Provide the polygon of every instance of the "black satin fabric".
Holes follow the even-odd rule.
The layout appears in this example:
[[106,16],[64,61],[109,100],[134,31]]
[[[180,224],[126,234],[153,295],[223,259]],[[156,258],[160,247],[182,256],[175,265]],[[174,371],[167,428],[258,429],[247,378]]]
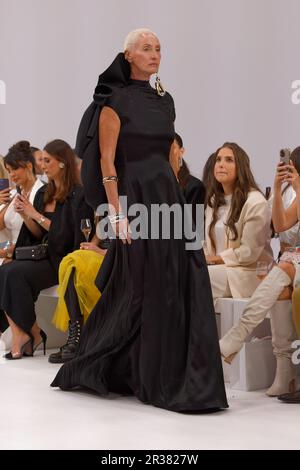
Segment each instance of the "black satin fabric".
[[[93,101],[88,107],[84,113],[80,123],[76,139],[76,154],[82,159],[81,178],[84,187],[85,199],[95,211],[100,204],[107,202],[106,194],[102,179],[99,150],[99,117],[102,109],[109,97],[113,95],[115,91],[127,85],[130,78],[130,67],[123,53],[119,53],[111,65],[99,76],[98,81],[93,97]],[[116,168],[119,175],[119,169],[116,162]]]
[[[203,251],[185,251],[185,239],[175,239],[172,235],[170,239],[133,240],[130,246],[122,244],[120,240],[113,241],[99,272],[96,283],[102,294],[101,298],[87,321],[81,340],[79,352],[75,359],[64,364],[51,385],[66,390],[81,387],[93,390],[101,394],[112,392],[134,395],[144,402],[173,411],[199,411],[227,407],[214,310],[208,273]],[[168,161],[170,146],[173,141],[175,112],[172,98],[168,93],[163,97],[158,96],[147,81],[129,81],[127,86],[122,87],[106,100],[106,105],[112,107],[120,117],[121,127],[116,153],[120,182],[119,193],[127,196],[129,205],[140,201],[150,210],[151,204],[174,203],[184,204],[185,200]]]

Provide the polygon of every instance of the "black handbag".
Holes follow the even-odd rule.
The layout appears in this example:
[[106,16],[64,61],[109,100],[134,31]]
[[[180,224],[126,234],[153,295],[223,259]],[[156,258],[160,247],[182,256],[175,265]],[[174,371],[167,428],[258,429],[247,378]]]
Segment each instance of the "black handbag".
[[18,260],[38,260],[47,259],[48,257],[48,240],[44,238],[41,244],[29,246],[21,247],[17,247],[15,250],[15,259]]

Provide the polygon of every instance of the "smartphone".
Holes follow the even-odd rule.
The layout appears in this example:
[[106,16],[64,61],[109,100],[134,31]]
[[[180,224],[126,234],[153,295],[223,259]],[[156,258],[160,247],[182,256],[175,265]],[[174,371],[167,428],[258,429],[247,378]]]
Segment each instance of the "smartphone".
[[20,186],[17,185],[16,188],[17,194],[21,195],[21,190]]
[[286,148],[280,150],[280,162],[284,165],[289,165],[291,156],[291,153],[290,149]]
[[4,190],[5,189],[9,188],[9,180],[6,178],[0,178],[0,191]]

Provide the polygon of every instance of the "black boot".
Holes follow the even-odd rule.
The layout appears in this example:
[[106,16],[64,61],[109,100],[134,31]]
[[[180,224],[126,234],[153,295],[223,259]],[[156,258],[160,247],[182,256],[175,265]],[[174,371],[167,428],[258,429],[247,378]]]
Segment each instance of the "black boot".
[[54,363],[63,363],[69,361],[74,358],[78,348],[81,332],[83,324],[83,318],[81,315],[80,319],[73,322],[69,321],[69,326],[67,343],[61,347],[57,353],[53,353],[49,355],[49,362]]

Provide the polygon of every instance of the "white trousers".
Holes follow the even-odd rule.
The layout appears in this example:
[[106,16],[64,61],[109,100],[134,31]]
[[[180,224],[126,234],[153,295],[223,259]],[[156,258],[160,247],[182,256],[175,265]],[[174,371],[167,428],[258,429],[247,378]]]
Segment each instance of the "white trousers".
[[211,285],[214,304],[215,305],[218,298],[232,297],[231,291],[229,286],[227,274],[226,267],[225,265],[209,265],[208,268],[210,279]]

